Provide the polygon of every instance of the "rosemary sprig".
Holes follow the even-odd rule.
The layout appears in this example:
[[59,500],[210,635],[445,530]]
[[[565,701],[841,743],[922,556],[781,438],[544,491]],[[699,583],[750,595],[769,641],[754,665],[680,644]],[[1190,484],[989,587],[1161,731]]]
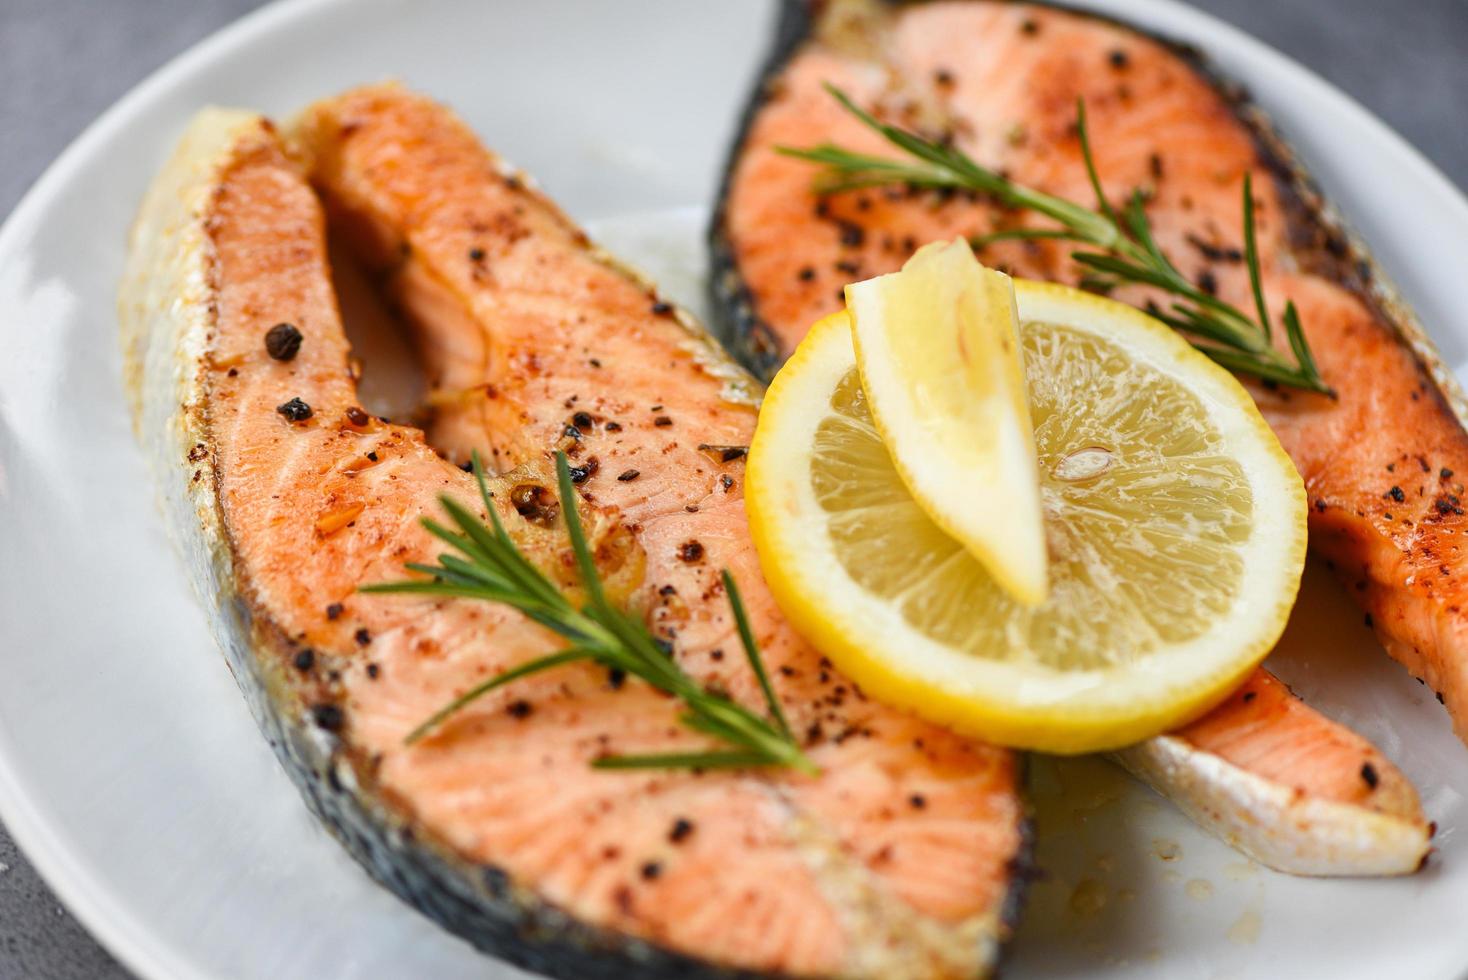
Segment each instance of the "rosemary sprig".
[[770,718],[765,718],[697,684],[658,643],[643,622],[608,602],[579,518],[567,457],[558,451],[556,465],[561,509],[586,600],[579,608],[521,552],[506,531],[492,503],[480,459],[474,455],[473,469],[490,526],[448,495],[439,498],[453,528],[425,517],[423,526],[455,552],[440,555],[438,565],[411,563],[405,567],[431,577],[365,586],[360,591],[375,593],[406,593],[478,599],[507,604],[568,641],[565,649],[525,662],[468,690],[425,720],[406,737],[405,744],[417,742],[458,711],[489,692],[535,673],[587,659],[634,676],[682,700],[686,709],[679,719],[689,728],[728,743],[728,750],[601,757],[592,764],[603,769],[788,766],[812,774],[819,771],[800,749],[792,735],[757,648],[737,585],[727,570],[721,574],[746,657],[759,682]]
[[1264,300],[1254,223],[1254,203],[1250,178],[1246,173],[1243,188],[1245,258],[1255,304],[1255,318],[1190,283],[1156,245],[1145,212],[1143,194],[1135,192],[1119,212],[1106,197],[1092,156],[1083,100],[1077,102],[1077,130],[1087,175],[1096,199],[1096,210],[1016,183],[981,165],[956,148],[880,122],[832,84],[825,87],[844,108],[912,159],[900,160],[854,152],[830,143],[810,148],[777,147],[777,152],[824,166],[816,182],[817,192],[825,194],[865,187],[899,184],[922,188],[970,190],[984,193],[1010,206],[1035,211],[1055,221],[1059,227],[1005,230],[974,238],[975,248],[999,240],[1062,240],[1090,246],[1098,251],[1073,251],[1070,256],[1087,271],[1083,284],[1106,292],[1126,282],[1151,286],[1176,297],[1167,310],[1148,304],[1152,315],[1187,335],[1195,346],[1224,367],[1277,383],[1335,396],[1316,368],[1292,300],[1286,304],[1282,321],[1292,357],[1272,346],[1273,326]]

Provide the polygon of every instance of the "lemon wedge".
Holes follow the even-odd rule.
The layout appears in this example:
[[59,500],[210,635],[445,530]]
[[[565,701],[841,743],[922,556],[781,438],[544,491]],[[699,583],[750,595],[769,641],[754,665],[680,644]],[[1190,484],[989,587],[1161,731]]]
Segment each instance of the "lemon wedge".
[[962,544],[1003,588],[1026,606],[1045,599],[1047,562],[1032,425],[1028,408],[1013,287],[1009,277],[979,264],[965,239],[930,244],[918,250],[900,271],[850,285],[845,289],[857,361],[869,412],[907,489],[936,525]]
[[958,730],[1002,744],[1060,753],[1109,750],[1139,741],[1188,721],[1218,703],[1268,652],[1283,629],[1298,588],[1305,552],[1305,492],[1296,470],[1239,383],[1163,325],[1131,307],[1058,285],[1014,282],[1049,564],[1047,598],[1034,607],[1015,600],[989,569],[915,501],[881,435],[862,385],[849,315],[841,312],[818,323],[769,387],[749,456],[746,497],[754,540],[774,596],[797,628],[871,695]]

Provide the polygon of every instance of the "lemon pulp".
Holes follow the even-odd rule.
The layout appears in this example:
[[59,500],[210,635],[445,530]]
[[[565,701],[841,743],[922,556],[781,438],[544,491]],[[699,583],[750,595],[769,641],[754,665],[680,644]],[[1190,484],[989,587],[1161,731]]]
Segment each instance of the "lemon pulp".
[[1177,381],[1130,363],[1112,343],[1055,324],[1031,322],[1021,326],[1050,566],[1050,595],[1033,609],[1013,600],[982,564],[936,524],[907,492],[875,427],[855,367],[846,373],[829,399],[831,414],[817,426],[810,472],[816,498],[829,520],[834,553],[855,582],[895,604],[908,624],[934,641],[977,657],[1006,660],[1023,657],[1057,669],[1103,667],[1121,660],[1140,661],[1160,647],[1196,637],[1235,599],[1243,572],[1239,545],[1248,538],[1253,494],[1239,464],[1224,454],[1198,399]]

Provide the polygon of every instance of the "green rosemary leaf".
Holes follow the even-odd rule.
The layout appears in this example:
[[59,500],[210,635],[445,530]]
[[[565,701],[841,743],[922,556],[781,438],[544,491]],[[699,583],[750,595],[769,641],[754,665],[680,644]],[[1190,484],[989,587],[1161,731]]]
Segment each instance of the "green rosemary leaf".
[[892,143],[910,154],[946,170],[952,170],[952,164],[955,160],[953,152],[943,147],[896,127],[883,124],[858,106],[841,90],[826,82],[825,88],[850,112],[858,117],[861,121],[881,134]]
[[775,693],[759,652],[742,598],[734,579],[727,569],[722,569],[721,576],[747,659],[759,682],[771,716],[777,723],[781,732],[788,739],[792,738],[790,727]]
[[440,504],[460,529],[464,537],[473,544],[473,549],[461,543],[457,546],[479,562],[493,568],[500,578],[512,579],[512,570],[504,560],[504,544],[482,523],[478,517],[451,497],[443,494],[440,498]]
[[577,499],[570,476],[568,459],[564,453],[558,451],[556,455],[556,467],[558,483],[558,490],[562,505],[562,514],[582,582],[593,605],[599,609],[606,608],[606,601],[601,582],[589,550],[576,506]]
[[[1257,246],[1253,195],[1251,174],[1245,173],[1243,187],[1243,222],[1245,249],[1245,259],[1259,323],[1266,339],[1272,337],[1272,326],[1262,287],[1262,278]],[[1301,359],[1302,367],[1305,359]]]
[[1177,331],[1196,335],[1203,338],[1226,344],[1230,342],[1232,335],[1207,318],[1201,317],[1191,308],[1175,303],[1168,312],[1152,304],[1145,309],[1148,314]]
[[[1074,260],[1095,270],[1105,272],[1125,281],[1154,286],[1165,291],[1173,292],[1176,282],[1165,270],[1150,268],[1132,261],[1109,254],[1085,252],[1076,252],[1071,254]],[[1187,291],[1183,293],[1189,300],[1193,298],[1191,286],[1184,286]]]
[[477,685],[436,712],[406,736],[404,743],[409,746],[420,740],[445,720],[485,694],[523,677],[574,662],[591,658],[594,654],[586,649],[571,648],[559,652],[536,658]]
[[1230,370],[1288,386],[1313,389],[1309,381],[1303,377],[1300,371],[1281,361],[1258,359],[1231,349],[1218,347],[1210,344],[1197,344],[1198,349],[1222,366]]
[[760,753],[729,751],[725,752],[700,752],[602,756],[591,763],[594,768],[606,770],[756,768],[770,764],[768,759]]
[[370,584],[358,587],[359,592],[374,594],[416,594],[479,599],[487,598],[485,589],[481,586],[472,586],[432,580],[412,580],[406,581]]
[[681,720],[688,728],[726,740],[749,739],[753,741],[763,741],[767,738],[783,739],[785,735],[775,729],[771,723],[750,713],[740,705],[724,697],[710,694],[710,701],[700,704],[698,711],[690,711],[681,716]]
[[[1319,378],[1320,376],[1300,323],[1297,310],[1292,300],[1286,303],[1283,322],[1291,348],[1304,373],[1310,377]],[[1335,391],[1327,386],[1321,389],[1324,394],[1335,397]]]
[[738,705],[721,698],[714,698],[708,702],[700,704],[698,711],[685,713],[681,719],[686,727],[729,743],[747,745],[751,750],[760,752],[777,764],[791,767],[814,773],[819,770],[801,752],[793,739],[763,720],[751,715]]
[[490,570],[482,564],[472,562],[451,554],[444,554],[439,556],[440,565],[436,573],[452,580],[467,581],[502,590],[508,590],[513,585],[496,570]]
[[462,535],[475,543],[484,555],[493,555],[500,543],[479,518],[451,496],[441,495],[439,499],[440,504],[459,528]]
[[570,642],[568,649],[529,661],[474,687],[429,717],[406,737],[410,745],[477,698],[529,674],[588,659],[633,676],[684,701],[683,725],[730,745],[730,750],[609,758],[593,763],[601,768],[783,766],[814,774],[819,771],[795,742],[761,658],[736,584],[726,571],[722,576],[747,658],[759,682],[772,720],[766,720],[743,706],[702,688],[655,639],[645,623],[609,603],[576,508],[577,499],[565,453],[555,454],[561,512],[587,602],[578,610],[554,582],[522,553],[499,519],[477,453],[473,458],[473,469],[489,524],[450,497],[440,498],[443,508],[458,531],[426,518],[423,527],[454,550],[440,556],[438,564],[412,563],[405,567],[428,578],[365,586],[359,591],[476,599],[508,605]]
[[1099,275],[1084,271],[1078,283],[1079,288],[1105,296],[1109,296],[1119,285],[1118,281],[1111,277]]
[[468,550],[474,543],[460,532],[452,530],[436,521],[425,517],[419,523],[433,536],[459,550]]
[[411,571],[415,571],[449,581],[455,581],[463,584],[480,585],[479,578],[469,579],[450,573],[440,565],[430,565],[423,563],[407,563],[404,567]]
[[1009,240],[1057,240],[1083,242],[1088,241],[1074,233],[1060,229],[1040,229],[1017,228],[1002,230],[969,238],[971,247],[978,249],[992,243]]
[[1175,302],[1171,307],[1172,315],[1165,314],[1154,307],[1148,310],[1149,314],[1180,331],[1228,345],[1237,346],[1237,332],[1231,325],[1224,323],[1196,308]]
[[1077,98],[1077,133],[1086,172],[1098,204],[1098,208],[1112,224],[1118,224],[1117,217],[1104,192],[1092,153],[1087,126],[1084,100]]
[[656,643],[644,624],[621,610],[607,609],[597,620],[632,657],[628,670],[653,686],[687,700],[707,698],[711,696],[685,674],[668,653]]
[[1114,222],[1063,199],[1018,185],[974,161],[957,149],[931,142],[897,127],[883,124],[858,106],[840,89],[829,83],[824,83],[825,89],[846,109],[897,147],[935,167],[927,176],[924,185],[974,190],[994,194],[1006,203],[1035,210],[1076,229],[1083,240],[1105,247],[1115,238]]
[[1145,212],[1145,203],[1140,194],[1134,192],[1128,203],[1126,210],[1126,224],[1133,237],[1142,247],[1154,268],[1164,276],[1166,280],[1175,285],[1180,284],[1191,289],[1191,284],[1182,275],[1160,249],[1151,233],[1150,225]]
[[835,167],[848,171],[888,175],[888,180],[901,179],[908,174],[918,174],[931,178],[938,176],[930,170],[925,170],[894,160],[851,152],[829,144],[807,149],[777,147],[775,152],[791,157]]
[[[1107,273],[1121,281],[1152,286],[1183,298],[1201,309],[1192,312],[1201,317],[1208,316],[1208,312],[1214,312],[1215,300],[1179,276],[1172,267],[1150,267],[1111,255],[1096,253],[1074,252],[1071,257],[1077,262],[1094,270]],[[1256,330],[1249,329],[1247,323],[1240,325],[1231,317],[1226,319],[1216,315],[1208,317],[1210,335],[1216,335],[1219,341],[1249,353],[1256,353],[1266,349],[1265,341]]]

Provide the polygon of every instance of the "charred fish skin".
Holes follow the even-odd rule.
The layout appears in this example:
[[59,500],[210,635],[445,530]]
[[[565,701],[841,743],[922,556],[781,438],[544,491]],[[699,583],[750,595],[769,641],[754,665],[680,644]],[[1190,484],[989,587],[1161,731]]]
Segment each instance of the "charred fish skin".
[[710,326],[721,345],[759,379],[768,384],[790,351],[782,351],[779,340],[757,311],[753,295],[741,276],[727,226],[727,209],[735,168],[754,120],[768,98],[769,87],[776,84],[780,72],[813,33],[821,4],[816,0],[780,0],[769,53],[756,75],[755,90],[736,122],[734,138],[729,145],[711,219],[705,235],[709,258],[707,287],[713,321]]
[[308,806],[372,877],[425,915],[482,950],[520,966],[556,977],[627,977],[725,978],[755,976],[674,953],[628,935],[587,925],[515,883],[500,867],[467,861],[417,823],[376,785],[370,763],[343,738],[331,686],[307,678],[293,665],[303,648],[263,614],[240,577],[218,499],[219,476],[201,390],[204,352],[216,313],[210,298],[211,248],[206,227],[209,203],[225,170],[244,153],[278,150],[273,125],[253,112],[211,109],[200,114],[149,191],[135,225],[119,305],[125,381],[137,431],[158,482],[165,520],[229,667],[259,727]]
[[1389,325],[1435,384],[1433,394],[1461,425],[1468,426],[1468,397],[1413,308],[1374,257],[1366,243],[1323,192],[1291,142],[1243,84],[1229,77],[1197,46],[1138,31],[1121,21],[1095,15],[1102,21],[1147,36],[1170,48],[1221,95],[1252,136],[1263,165],[1272,172],[1285,210],[1292,249],[1303,270],[1340,285],[1362,300],[1381,322]]
[[381,797],[360,759],[338,737],[320,728],[309,707],[298,701],[291,711],[271,695],[258,645],[238,640],[248,634],[249,606],[237,595],[226,612],[231,625],[215,633],[258,725],[310,810],[372,878],[412,907],[479,950],[523,968],[551,977],[614,980],[630,975],[711,980],[779,976],[729,970],[677,954],[625,935],[591,927],[516,885],[505,871],[492,865],[466,862]]

